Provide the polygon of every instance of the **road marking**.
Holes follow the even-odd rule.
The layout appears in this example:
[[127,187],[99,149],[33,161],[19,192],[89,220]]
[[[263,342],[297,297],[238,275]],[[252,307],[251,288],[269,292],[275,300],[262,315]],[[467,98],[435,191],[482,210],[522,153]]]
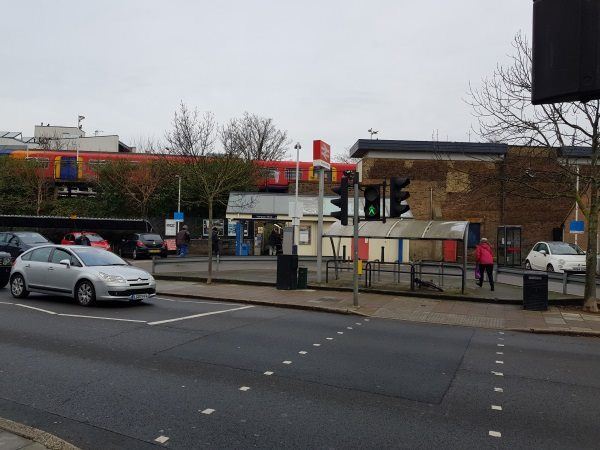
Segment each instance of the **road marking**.
[[498,340],[504,340],[504,338],[500,337],[498,337]]
[[241,391],[245,391],[243,392],[250,390],[250,387],[247,386],[243,386],[238,389]]
[[307,353],[307,351],[299,351],[298,353],[302,355],[306,355]]
[[371,320],[367,318],[365,318],[365,319],[363,320],[367,322]]
[[326,340],[332,340],[335,338],[329,337],[327,337]]
[[493,437],[497,437],[497,438],[501,437],[501,433],[496,431],[489,431],[489,436]]
[[169,439],[169,437],[161,435],[155,439],[155,442],[162,444],[166,443]]
[[56,315],[66,317],[82,318],[85,318],[103,320],[120,321],[127,322],[142,323],[146,323],[146,321],[140,320],[129,319],[113,318],[108,317],[92,316],[85,315],[67,314],[66,314],[61,313]]
[[0,304],[9,305],[14,305],[14,303],[10,302],[0,302]]
[[320,344],[317,343],[313,344],[313,346],[318,347],[322,345]]
[[502,355],[505,353],[501,352],[496,352],[497,355]]
[[506,345],[502,344],[500,344],[500,343],[496,345],[499,347],[503,347]]
[[500,336],[501,335],[504,335],[505,333],[501,331],[499,331]]
[[265,370],[264,375],[269,376],[273,375],[274,372],[272,371],[266,371]]
[[192,319],[202,317],[230,312],[242,310],[256,307],[254,306],[245,306],[241,307],[224,310],[217,311],[187,316],[182,317],[178,318],[163,320],[161,321],[149,322],[148,325],[157,325]]
[[32,306],[20,304],[16,304],[16,306],[18,306],[29,309],[35,310],[41,312],[43,312],[47,314],[56,315],[57,313],[55,312],[39,308],[34,307]]
[[345,333],[341,331],[340,331],[339,331],[336,333],[341,335]]
[[347,328],[348,330],[352,330],[353,328],[349,326]]
[[503,373],[501,372],[492,371],[491,373],[497,376],[503,376]]
[[359,326],[360,326],[363,324],[359,322],[354,323]]
[[498,387],[494,387],[494,391],[497,392],[504,392],[503,389],[503,388]]
[[213,302],[194,300],[190,300],[172,299],[160,297],[152,297],[153,300],[159,300],[175,302],[188,303],[206,304],[217,305],[234,305],[237,303],[221,302]]
[[491,405],[491,409],[494,410],[502,411],[502,406],[496,405]]
[[500,360],[496,360],[496,362],[495,360],[496,364],[504,364],[504,362]]
[[293,361],[288,360],[286,360],[281,363],[286,364],[288,365],[293,363],[291,362]]
[[208,408],[206,409],[201,411],[202,414],[209,415],[215,412],[215,410],[213,409]]

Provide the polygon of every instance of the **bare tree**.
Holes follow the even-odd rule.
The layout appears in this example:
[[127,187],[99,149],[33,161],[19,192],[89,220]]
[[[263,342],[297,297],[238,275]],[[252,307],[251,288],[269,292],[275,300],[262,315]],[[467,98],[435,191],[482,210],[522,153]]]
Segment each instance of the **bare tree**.
[[284,159],[287,155],[287,149],[290,144],[286,130],[281,130],[275,126],[273,119],[263,117],[245,112],[241,118],[235,118],[230,120],[220,131],[220,137],[223,148],[225,152],[237,155],[247,160],[257,160],[274,161]]
[[[584,300],[584,309],[597,312],[596,283],[598,216],[600,208],[599,126],[600,120],[600,102],[596,100],[585,103],[570,102],[535,106],[531,104],[532,78],[532,51],[525,37],[518,33],[513,44],[515,51],[510,66],[498,66],[491,77],[483,80],[480,88],[470,88],[468,102],[472,107],[479,123],[478,134],[486,140],[524,146],[521,154],[522,164],[504,173],[502,182],[516,195],[533,195],[539,198],[569,197],[578,204],[588,222],[588,236],[586,260],[587,267]],[[536,161],[544,160],[543,168],[532,168]],[[581,188],[577,191],[575,185],[578,176]],[[573,147],[585,147],[574,150]],[[547,183],[552,179],[556,183]]]
[[73,151],[77,148],[75,139],[69,138],[66,139],[56,133],[52,136],[42,136],[37,138],[37,142],[41,150],[52,151],[64,151],[69,150]]
[[178,154],[185,154],[190,155],[203,156],[213,151],[216,138],[217,124],[212,112],[205,112],[201,115],[197,108],[191,110],[181,101],[178,111],[175,111],[172,123],[172,130],[166,132],[165,138],[169,145],[172,152]]
[[166,147],[165,143],[161,140],[153,136],[141,136],[134,139],[133,144],[137,153],[155,154],[160,153],[164,153]]

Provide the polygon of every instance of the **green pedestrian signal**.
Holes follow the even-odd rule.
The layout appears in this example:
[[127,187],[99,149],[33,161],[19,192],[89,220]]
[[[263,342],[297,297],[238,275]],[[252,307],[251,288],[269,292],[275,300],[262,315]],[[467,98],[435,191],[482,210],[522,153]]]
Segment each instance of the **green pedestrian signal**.
[[375,207],[374,206],[370,206],[368,212],[369,216],[374,216],[376,213],[377,212]]
[[381,192],[380,185],[368,185],[364,187],[364,210],[365,220],[370,221],[379,221],[381,218]]

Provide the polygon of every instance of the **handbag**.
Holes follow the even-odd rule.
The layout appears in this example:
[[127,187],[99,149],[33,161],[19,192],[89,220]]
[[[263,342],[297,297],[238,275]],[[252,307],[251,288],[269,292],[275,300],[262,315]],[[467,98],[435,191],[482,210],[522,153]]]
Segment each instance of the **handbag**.
[[478,280],[480,279],[481,275],[481,269],[479,264],[476,264],[475,267],[475,279]]

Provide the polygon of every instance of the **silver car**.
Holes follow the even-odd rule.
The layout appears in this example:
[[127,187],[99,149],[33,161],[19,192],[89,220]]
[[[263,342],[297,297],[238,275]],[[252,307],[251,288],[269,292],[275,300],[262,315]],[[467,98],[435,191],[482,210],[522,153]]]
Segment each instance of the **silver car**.
[[26,251],[15,260],[10,277],[10,291],[14,298],[25,298],[32,292],[72,297],[82,306],[89,306],[97,300],[126,300],[138,303],[155,295],[156,286],[154,278],[144,270],[132,266],[118,256],[103,249],[86,246],[45,245]]

